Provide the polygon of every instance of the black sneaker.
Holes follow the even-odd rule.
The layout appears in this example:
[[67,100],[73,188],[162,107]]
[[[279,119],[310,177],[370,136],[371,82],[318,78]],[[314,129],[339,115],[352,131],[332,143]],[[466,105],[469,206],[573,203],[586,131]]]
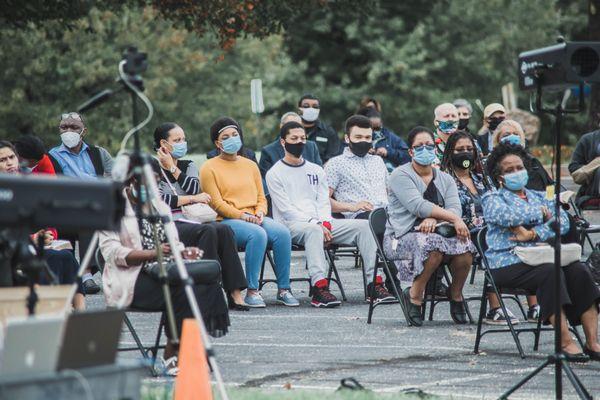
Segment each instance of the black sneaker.
[[[484,321],[486,324],[493,325],[508,325],[507,319],[504,315],[503,310],[499,307],[497,308],[489,310]],[[519,320],[508,310],[507,311],[511,321],[513,325],[518,324]]]
[[386,289],[382,283],[376,284],[373,288],[373,283],[369,283],[367,287],[367,293],[369,293],[367,300],[369,303],[371,300],[371,295],[373,298],[373,304],[386,303],[392,303],[398,300]]
[[98,294],[101,290],[100,286],[92,279],[91,278],[86,280],[85,280],[82,285],[84,291],[86,295],[91,295]]
[[312,289],[312,295],[311,306],[318,308],[331,308],[335,307],[340,306],[341,302],[332,294],[326,286],[322,287],[318,287],[314,286]]
[[528,308],[527,315],[527,320],[528,322],[537,323],[540,316],[540,305],[536,304]]

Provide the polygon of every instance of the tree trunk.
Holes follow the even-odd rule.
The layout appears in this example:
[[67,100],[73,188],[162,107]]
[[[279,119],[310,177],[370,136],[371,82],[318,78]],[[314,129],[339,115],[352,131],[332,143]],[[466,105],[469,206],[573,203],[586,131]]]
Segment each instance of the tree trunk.
[[[600,41],[600,0],[589,0],[588,7],[588,40],[593,41]],[[600,124],[600,84],[591,84],[590,105],[588,119],[588,127],[591,131],[597,129]]]

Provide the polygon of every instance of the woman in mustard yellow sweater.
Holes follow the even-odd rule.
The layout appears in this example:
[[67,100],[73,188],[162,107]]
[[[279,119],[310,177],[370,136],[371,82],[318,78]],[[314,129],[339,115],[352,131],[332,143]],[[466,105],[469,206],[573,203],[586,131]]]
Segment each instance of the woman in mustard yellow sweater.
[[258,290],[260,270],[267,246],[273,249],[278,289],[277,302],[289,306],[298,306],[299,302],[293,296],[290,290],[289,272],[291,257],[291,237],[287,227],[265,216],[267,212],[267,202],[263,190],[260,172],[255,163],[237,154],[242,145],[240,136],[241,128],[233,118],[223,117],[214,122],[210,130],[211,138],[219,152],[219,156],[208,160],[201,166],[200,177],[203,191],[211,196],[210,206],[217,212],[222,223],[229,225],[233,229],[238,247],[245,247],[245,262],[248,287],[245,299],[246,304],[251,307],[266,307],[265,303]]

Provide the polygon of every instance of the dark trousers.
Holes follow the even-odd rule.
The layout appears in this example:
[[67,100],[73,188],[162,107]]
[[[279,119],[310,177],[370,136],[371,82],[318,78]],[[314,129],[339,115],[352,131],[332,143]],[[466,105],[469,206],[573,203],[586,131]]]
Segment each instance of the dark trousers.
[[[495,282],[499,287],[514,288],[522,289],[536,295],[540,306],[542,322],[546,323],[549,317],[553,315],[555,298],[554,289],[554,264],[544,264],[537,266],[531,266],[523,263],[519,263],[505,267],[490,270]],[[581,325],[581,315],[594,304],[598,305],[600,301],[600,291],[594,282],[588,268],[580,262],[575,262],[561,269],[559,301],[571,326]]]
[[[220,337],[227,333],[229,322],[227,305],[220,285],[216,282],[209,284],[192,284],[193,291],[209,334],[215,337]],[[163,311],[167,308],[161,283],[142,270],[139,274],[134,287],[134,295],[130,307],[150,311]],[[192,311],[185,293],[184,286],[179,284],[169,285],[178,335],[180,337],[183,320],[187,318],[193,318]],[[172,333],[168,326],[169,322],[165,321],[166,336],[171,339]]]
[[195,224],[175,221],[180,240],[184,245],[197,247],[204,251],[203,259],[217,260],[221,264],[223,288],[228,292],[237,289],[244,290],[247,286],[247,281],[245,275],[238,253],[233,231],[229,226],[217,222],[200,224]]
[[[56,277],[59,284],[71,284],[77,281],[77,273],[79,269],[79,264],[70,250],[56,250],[48,249],[44,251],[44,258],[49,268]],[[50,284],[51,280],[44,272],[40,276],[40,284]],[[84,293],[79,279],[77,293]]]

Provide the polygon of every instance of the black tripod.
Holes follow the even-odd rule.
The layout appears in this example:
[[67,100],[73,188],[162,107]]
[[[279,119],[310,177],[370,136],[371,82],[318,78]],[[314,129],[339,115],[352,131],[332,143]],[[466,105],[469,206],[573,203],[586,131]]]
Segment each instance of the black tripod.
[[561,342],[562,337],[561,326],[561,315],[562,309],[559,301],[560,283],[562,278],[561,269],[561,262],[560,205],[561,171],[561,133],[564,114],[573,114],[581,112],[584,108],[583,83],[580,84],[579,97],[579,108],[572,110],[565,109],[564,104],[568,97],[554,109],[546,109],[542,107],[542,86],[538,83],[537,89],[536,104],[537,111],[553,115],[555,119],[555,183],[554,187],[555,193],[555,219],[554,230],[555,234],[554,243],[554,278],[555,282],[554,293],[554,314],[555,318],[554,327],[554,353],[549,355],[546,361],[511,388],[500,396],[500,399],[505,399],[548,366],[553,365],[555,369],[555,399],[562,399],[563,388],[562,375],[563,371],[581,399],[592,399],[592,397],[571,368],[562,349]]

